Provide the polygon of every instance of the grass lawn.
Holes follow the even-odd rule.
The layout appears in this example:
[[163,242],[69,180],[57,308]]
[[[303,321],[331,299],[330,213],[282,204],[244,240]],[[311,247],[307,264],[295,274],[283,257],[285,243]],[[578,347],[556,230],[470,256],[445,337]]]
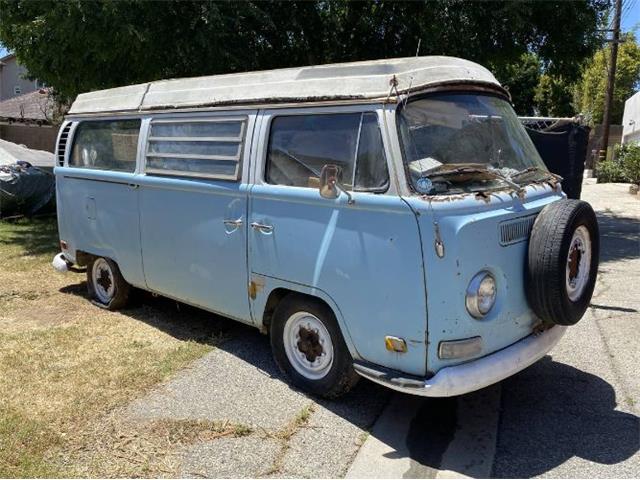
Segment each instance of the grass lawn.
[[170,464],[162,455],[165,450],[182,442],[222,435],[242,435],[248,433],[240,426],[191,422],[176,422],[131,426],[116,420],[118,409],[212,349],[230,323],[213,315],[183,306],[178,309],[175,302],[142,294],[131,308],[118,312],[108,312],[87,301],[85,275],[74,273],[61,274],[54,271],[49,262],[59,249],[55,218],[0,222],[0,477],[107,476],[141,476],[172,475]]

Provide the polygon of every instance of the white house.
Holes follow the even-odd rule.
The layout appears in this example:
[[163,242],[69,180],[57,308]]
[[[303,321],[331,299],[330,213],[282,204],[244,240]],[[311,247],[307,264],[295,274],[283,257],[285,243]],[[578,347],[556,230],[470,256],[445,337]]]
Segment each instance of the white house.
[[623,116],[623,122],[622,143],[636,142],[640,142],[640,90],[626,100]]

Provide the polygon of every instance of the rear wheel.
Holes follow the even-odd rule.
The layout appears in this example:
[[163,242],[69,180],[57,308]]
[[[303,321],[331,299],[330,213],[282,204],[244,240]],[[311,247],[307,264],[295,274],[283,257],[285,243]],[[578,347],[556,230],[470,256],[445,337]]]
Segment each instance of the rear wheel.
[[270,335],[274,358],[280,369],[293,384],[305,391],[328,398],[335,398],[349,391],[355,384],[359,377],[353,368],[353,361],[339,329],[335,316],[329,307],[317,300],[300,295],[293,294],[283,299],[274,314]]
[[87,272],[87,279],[88,291],[94,302],[100,306],[112,310],[116,310],[125,306],[128,301],[131,288],[122,275],[117,265],[113,260],[102,257],[97,257],[88,265]]

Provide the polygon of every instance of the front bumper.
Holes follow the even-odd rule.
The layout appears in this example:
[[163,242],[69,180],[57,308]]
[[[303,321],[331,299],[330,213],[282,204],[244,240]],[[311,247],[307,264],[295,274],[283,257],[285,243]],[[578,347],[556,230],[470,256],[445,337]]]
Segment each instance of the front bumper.
[[369,364],[354,363],[355,370],[362,376],[372,381],[404,393],[428,397],[449,397],[463,394],[477,390],[500,381],[522,370],[539,360],[556,345],[565,332],[567,327],[561,326],[555,326],[539,334],[532,334],[510,346],[481,358],[463,364],[443,368],[432,377],[427,379],[406,376],[401,373],[383,369]]

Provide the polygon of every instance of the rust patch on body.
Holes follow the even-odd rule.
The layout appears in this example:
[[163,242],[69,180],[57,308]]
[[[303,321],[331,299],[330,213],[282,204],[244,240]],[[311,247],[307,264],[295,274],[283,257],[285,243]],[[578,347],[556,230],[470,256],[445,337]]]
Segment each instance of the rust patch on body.
[[248,287],[248,292],[251,299],[254,300],[256,299],[258,293],[264,289],[265,283],[264,285],[264,280],[260,278],[256,278],[256,279],[250,281]]

